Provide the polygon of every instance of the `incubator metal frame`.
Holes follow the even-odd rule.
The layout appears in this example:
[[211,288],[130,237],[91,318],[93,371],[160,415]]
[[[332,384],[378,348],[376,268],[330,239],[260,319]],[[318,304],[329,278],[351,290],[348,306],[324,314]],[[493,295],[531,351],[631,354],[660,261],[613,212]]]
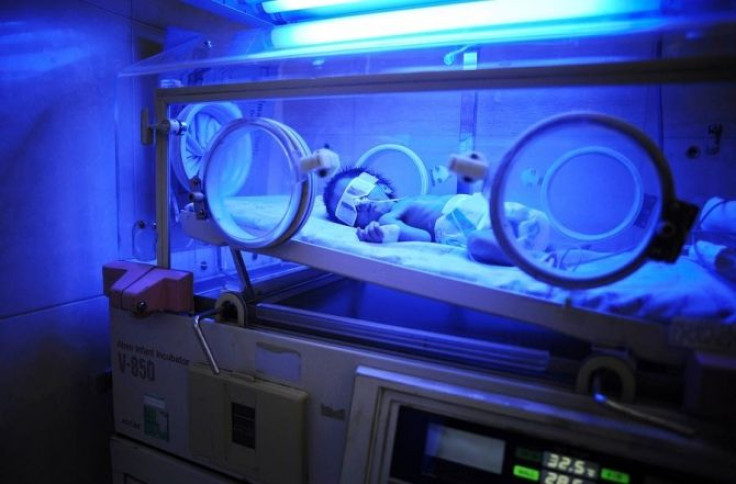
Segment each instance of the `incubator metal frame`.
[[[736,78],[736,59],[714,57],[689,59],[648,60],[613,64],[568,65],[552,67],[520,67],[461,71],[319,78],[298,81],[288,80],[212,86],[157,89],[155,98],[156,120],[167,120],[170,105],[185,103],[269,99],[315,98],[332,95],[497,89],[527,87],[593,85],[612,85],[687,82],[724,81]],[[419,288],[413,271],[379,261],[371,261],[371,270],[361,271],[363,280],[414,293],[458,305],[511,318],[535,322],[566,334],[581,338],[606,347],[625,347],[656,362],[682,364],[688,352],[668,345],[667,329],[659,324],[634,320],[562,306],[546,301],[506,292],[501,294],[473,284],[430,274],[423,275]],[[170,219],[168,194],[171,168],[168,154],[172,136],[166,130],[156,130],[156,215],[158,231],[157,264],[165,269],[171,266],[169,229]],[[360,264],[360,260],[321,247],[287,242],[263,249],[249,248],[275,257],[308,264],[315,268],[340,274],[348,267]],[[298,212],[309,213],[308,207],[304,206]]]

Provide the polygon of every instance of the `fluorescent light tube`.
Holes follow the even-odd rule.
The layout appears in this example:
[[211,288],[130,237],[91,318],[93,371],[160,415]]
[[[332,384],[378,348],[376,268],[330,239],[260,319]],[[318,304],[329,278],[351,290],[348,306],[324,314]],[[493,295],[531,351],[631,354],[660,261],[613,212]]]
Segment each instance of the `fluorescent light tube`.
[[484,0],[478,1],[437,6],[358,15],[300,23],[275,27],[271,34],[274,47],[283,48],[341,43],[435,32],[445,32],[505,25],[575,20],[596,17],[610,17],[656,11],[660,8],[660,0],[643,0],[632,2],[623,2],[619,0],[532,0],[524,2],[520,0]]
[[264,1],[261,5],[264,11],[269,14],[273,14],[303,10],[339,5],[359,3],[367,3],[362,0],[271,0],[269,1]]

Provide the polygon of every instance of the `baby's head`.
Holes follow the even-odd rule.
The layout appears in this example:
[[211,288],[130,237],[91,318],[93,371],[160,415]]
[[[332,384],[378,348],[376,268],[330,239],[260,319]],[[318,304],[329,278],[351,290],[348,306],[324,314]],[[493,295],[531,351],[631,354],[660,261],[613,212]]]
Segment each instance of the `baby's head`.
[[332,177],[324,188],[323,198],[328,216],[333,221],[351,226],[364,227],[372,221],[377,220],[385,213],[391,210],[393,203],[381,203],[394,198],[392,185],[384,177],[363,168],[354,167],[342,170]]

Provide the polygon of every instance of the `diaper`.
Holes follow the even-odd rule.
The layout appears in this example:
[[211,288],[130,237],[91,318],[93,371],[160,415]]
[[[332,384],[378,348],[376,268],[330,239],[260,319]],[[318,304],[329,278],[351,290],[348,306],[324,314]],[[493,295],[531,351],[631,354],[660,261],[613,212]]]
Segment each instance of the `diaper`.
[[[471,195],[459,194],[451,198],[443,208],[442,214],[435,223],[434,229],[436,242],[454,246],[466,247],[469,234],[475,231],[490,228],[489,206],[487,200],[479,193]],[[539,210],[531,209],[522,204],[514,202],[505,202],[504,207],[507,220],[510,224],[517,242],[525,250],[543,251],[548,247],[550,235],[550,224],[545,214]]]
[[489,228],[490,224],[488,202],[479,192],[473,195],[461,194],[455,195],[443,206],[442,215],[436,220],[434,228],[435,241],[443,244],[462,247],[467,246],[467,239],[469,234],[477,230]]

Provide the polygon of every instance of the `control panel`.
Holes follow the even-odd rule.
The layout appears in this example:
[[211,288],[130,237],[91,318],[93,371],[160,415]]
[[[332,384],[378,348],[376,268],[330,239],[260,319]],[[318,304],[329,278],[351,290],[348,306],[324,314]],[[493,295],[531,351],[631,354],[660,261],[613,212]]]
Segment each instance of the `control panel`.
[[497,428],[445,416],[405,406],[399,409],[389,476],[396,482],[425,483],[492,483],[589,484],[599,483],[616,484],[652,484],[706,482],[702,479],[649,466],[638,462],[524,434],[514,430]]

